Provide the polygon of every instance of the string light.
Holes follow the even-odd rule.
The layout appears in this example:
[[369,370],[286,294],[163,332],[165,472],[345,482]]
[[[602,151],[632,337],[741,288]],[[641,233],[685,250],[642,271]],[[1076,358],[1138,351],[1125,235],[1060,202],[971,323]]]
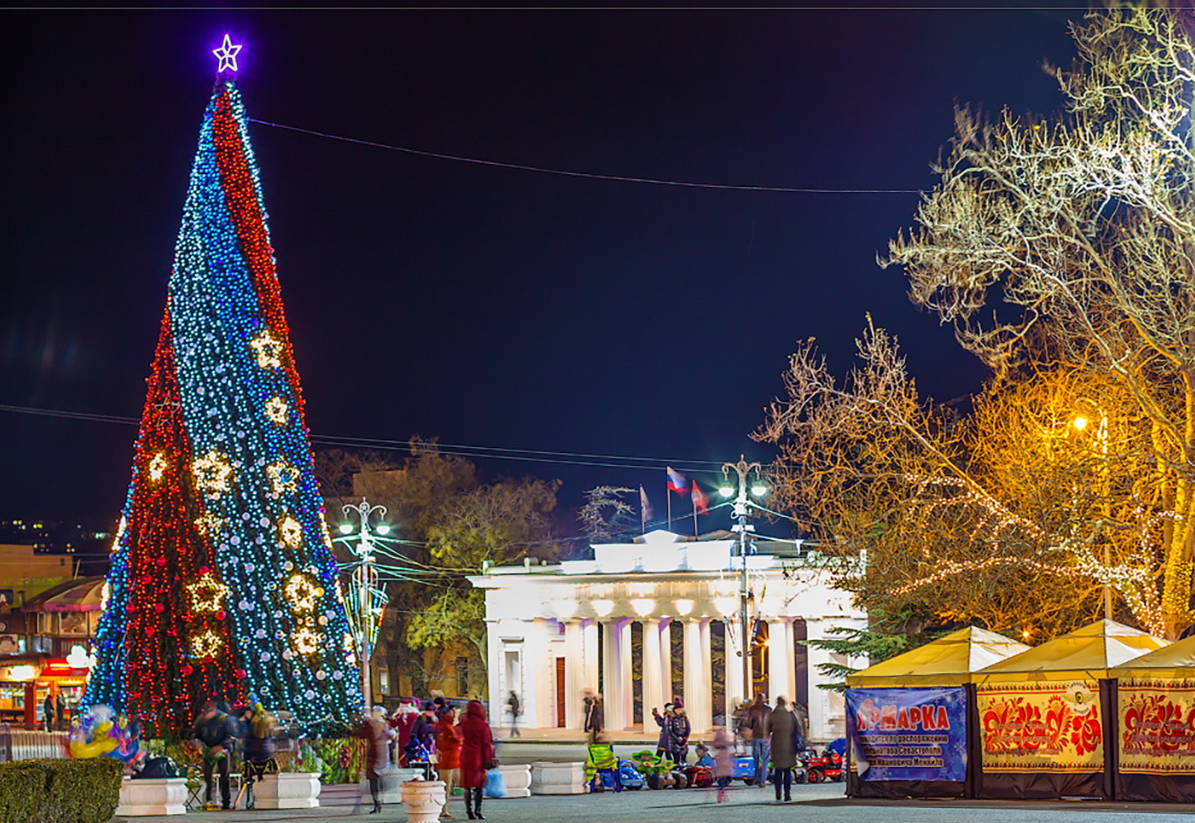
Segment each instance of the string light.
[[191,647],[194,655],[201,658],[214,657],[219,653],[224,644],[223,639],[213,631],[208,630],[192,638]]
[[299,474],[295,468],[287,464],[283,459],[269,465],[266,469],[272,491],[276,494],[291,493],[297,491]]
[[279,524],[279,532],[282,543],[292,549],[297,548],[301,545],[303,534],[301,524],[290,515],[286,515]]
[[193,610],[197,612],[216,612],[220,610],[224,599],[230,591],[228,587],[216,580],[210,571],[206,571],[198,580],[186,586],[190,596]]
[[282,363],[281,359],[282,345],[267,331],[263,331],[251,341],[250,346],[256,351],[257,363],[261,368],[272,369],[281,367]]
[[324,592],[311,578],[302,573],[294,573],[287,581],[284,586],[284,593],[286,598],[291,604],[294,610],[304,612],[311,611]]
[[159,452],[153,456],[148,465],[148,473],[151,480],[158,481],[162,479],[167,465],[166,458],[163,453]]
[[214,498],[230,490],[230,483],[233,471],[227,457],[213,450],[203,457],[195,460],[192,465],[196,484],[206,497]]
[[284,425],[287,423],[289,410],[285,401],[279,397],[273,397],[265,403],[265,413],[267,418],[272,422],[279,425]]

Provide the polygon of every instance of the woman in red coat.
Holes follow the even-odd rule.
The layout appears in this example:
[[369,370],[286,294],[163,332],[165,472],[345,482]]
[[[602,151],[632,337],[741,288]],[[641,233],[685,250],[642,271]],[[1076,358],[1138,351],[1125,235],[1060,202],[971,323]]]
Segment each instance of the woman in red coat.
[[439,713],[435,729],[435,739],[437,758],[437,768],[440,780],[445,782],[446,801],[440,816],[446,819],[454,817],[448,812],[448,802],[451,798],[460,764],[460,751],[462,742],[460,729],[456,725],[456,709],[447,707]]
[[481,811],[482,791],[486,778],[486,768],[491,767],[495,762],[492,734],[486,719],[486,713],[483,705],[475,700],[468,703],[464,718],[460,721],[459,726],[463,740],[460,755],[460,784],[463,789],[468,819],[485,819]]

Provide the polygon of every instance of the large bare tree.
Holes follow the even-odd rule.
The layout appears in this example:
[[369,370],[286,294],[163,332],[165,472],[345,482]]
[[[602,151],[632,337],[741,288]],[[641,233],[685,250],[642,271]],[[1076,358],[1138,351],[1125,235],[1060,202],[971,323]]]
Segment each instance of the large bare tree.
[[[892,340],[872,328],[860,342],[861,365],[845,383],[837,386],[810,346],[794,355],[788,377],[789,398],[775,405],[761,435],[782,444],[789,501],[815,509],[848,555],[869,549],[866,572],[857,567],[857,586],[877,585],[880,599],[921,591],[952,617],[986,619],[1003,629],[1034,614],[1063,628],[1076,607],[1092,618],[1093,583],[1113,585],[1141,626],[1174,638],[1191,625],[1192,557],[1195,538],[1195,185],[1192,104],[1195,99],[1195,52],[1183,12],[1158,9],[1120,9],[1092,12],[1071,29],[1079,57],[1069,69],[1049,67],[1067,102],[1062,114],[1050,119],[1019,118],[1006,111],[991,122],[966,107],[956,112],[956,136],[935,169],[941,179],[916,212],[916,227],[894,239],[882,264],[904,268],[913,301],[953,325],[959,343],[993,368],[992,382],[971,409],[946,409],[921,401]],[[842,495],[834,502],[823,497],[829,488]]]

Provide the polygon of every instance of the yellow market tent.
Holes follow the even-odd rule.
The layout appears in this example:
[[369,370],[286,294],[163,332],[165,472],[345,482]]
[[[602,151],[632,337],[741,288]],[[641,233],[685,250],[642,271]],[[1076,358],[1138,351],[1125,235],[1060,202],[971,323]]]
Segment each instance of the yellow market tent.
[[1195,680],[1195,635],[1178,641],[1135,658],[1110,670],[1110,677],[1121,679],[1129,678],[1146,679],[1188,679]]
[[962,685],[971,681],[971,673],[1004,659],[1028,650],[1029,646],[985,629],[968,627],[850,675],[845,679],[849,688],[865,688]]
[[1182,803],[1195,803],[1195,730],[1187,719],[1195,715],[1195,637],[1188,637],[1155,651],[1147,653],[1111,670],[1111,674],[1116,680],[1116,798],[1125,800]]
[[1026,650],[1030,647],[984,629],[966,628],[847,676],[848,736],[851,742],[851,763],[847,776],[847,795],[862,797],[970,797],[968,707],[973,702],[972,673],[999,660]]
[[1103,619],[1009,658],[995,663],[976,673],[974,680],[979,684],[1005,682],[1074,680],[1083,678],[1097,680],[1111,677],[1110,669],[1167,645],[1167,641],[1126,625]]
[[1106,618],[989,666],[974,675],[979,734],[976,742],[979,770],[976,796],[987,798],[1040,799],[1074,796],[1108,799],[1115,797],[1115,748],[1115,734],[1116,696],[1110,670],[1167,645],[1167,641]]

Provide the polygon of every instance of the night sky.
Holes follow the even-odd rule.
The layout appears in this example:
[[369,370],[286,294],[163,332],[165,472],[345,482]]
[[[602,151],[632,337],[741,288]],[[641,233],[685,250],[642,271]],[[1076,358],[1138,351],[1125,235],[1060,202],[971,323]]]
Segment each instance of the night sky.
[[[1055,111],[1061,98],[1039,64],[1072,60],[1066,12],[1009,7],[998,11],[607,11],[3,12],[6,117],[0,293],[0,404],[126,417],[140,416],[199,125],[214,75],[213,50],[226,30],[242,43],[239,82],[251,118],[425,151],[589,173],[711,183],[844,189],[922,189],[933,185],[929,164],[950,136],[954,101],[1019,111]],[[562,478],[561,504],[574,508],[593,485],[644,485],[662,512],[666,462],[712,485],[722,460],[770,458],[770,450],[750,441],[797,342],[815,336],[837,371],[845,372],[867,312],[900,337],[923,392],[945,400],[977,389],[984,372],[934,319],[909,305],[900,273],[878,269],[874,257],[914,213],[916,194],[807,194],[693,189],[556,176],[417,156],[255,125],[251,127],[312,434],[406,441],[413,433],[451,444],[660,459],[645,470],[620,459],[582,458],[616,466],[477,460],[486,473]],[[103,528],[116,520],[127,488],[135,426],[0,412],[0,516],[84,521]]]

